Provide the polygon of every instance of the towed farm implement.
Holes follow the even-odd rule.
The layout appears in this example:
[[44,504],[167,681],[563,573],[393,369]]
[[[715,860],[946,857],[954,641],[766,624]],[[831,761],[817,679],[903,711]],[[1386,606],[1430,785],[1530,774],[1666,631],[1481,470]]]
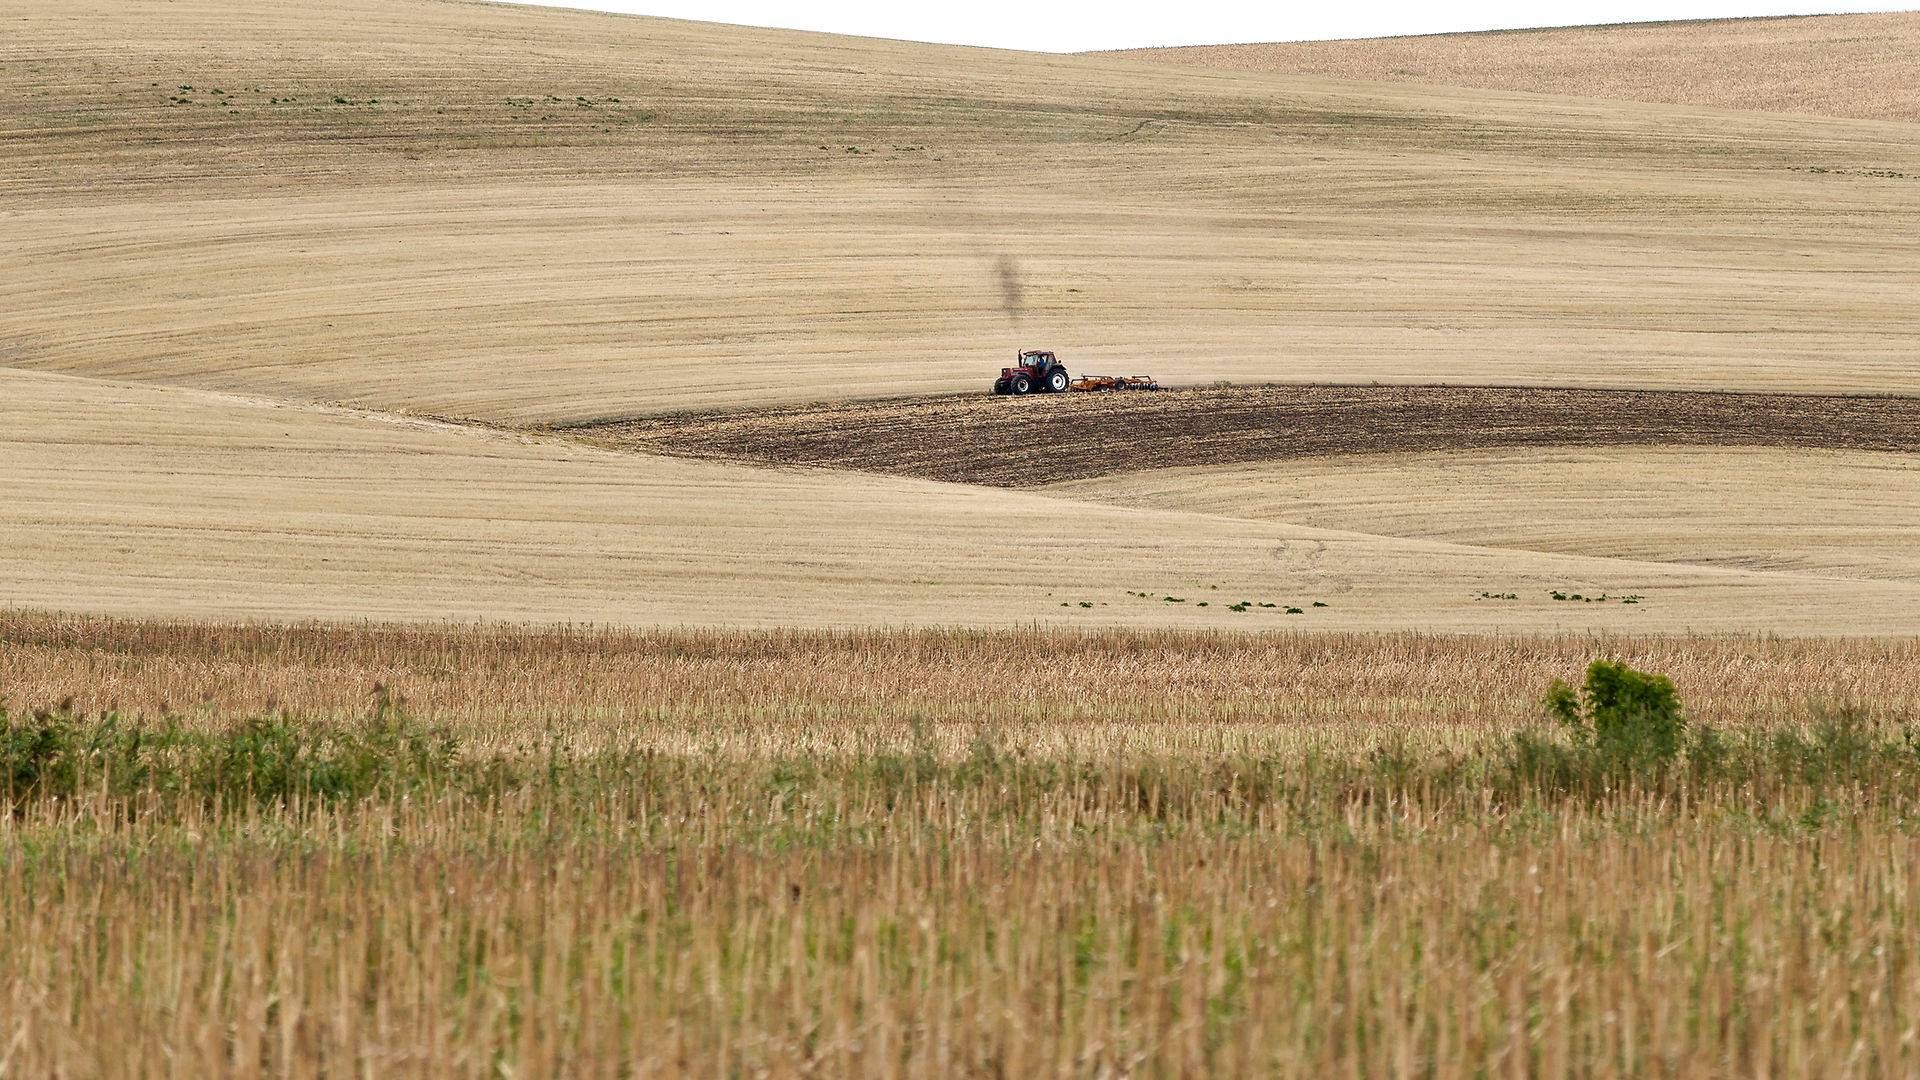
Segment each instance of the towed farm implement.
[[1123,376],[1089,375],[1073,378],[1052,351],[1030,350],[1020,353],[1014,366],[1003,369],[993,386],[993,393],[1003,395],[1026,395],[1037,391],[1051,393],[1141,390],[1150,391],[1161,389],[1154,377],[1141,375]]

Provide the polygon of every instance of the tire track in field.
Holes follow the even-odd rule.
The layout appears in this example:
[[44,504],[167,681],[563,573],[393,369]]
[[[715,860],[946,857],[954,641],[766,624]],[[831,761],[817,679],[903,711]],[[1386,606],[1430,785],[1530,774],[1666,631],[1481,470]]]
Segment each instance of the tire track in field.
[[984,394],[701,413],[607,421],[549,429],[613,448],[776,465],[820,466],[993,486],[1022,487],[1148,469],[1365,453],[1555,446],[1746,446],[1920,452],[1920,398],[1679,391],[1447,386],[1348,386],[1302,385],[1000,398]]

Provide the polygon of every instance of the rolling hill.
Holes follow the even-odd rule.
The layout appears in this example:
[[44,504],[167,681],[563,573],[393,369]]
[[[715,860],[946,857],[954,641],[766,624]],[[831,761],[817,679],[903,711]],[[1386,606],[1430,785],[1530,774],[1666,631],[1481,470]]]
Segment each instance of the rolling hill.
[[189,0],[157,8],[51,0],[12,23],[1,53],[12,89],[0,106],[10,256],[1,268],[0,364],[505,422],[569,420],[717,405],[976,388],[1014,346],[1040,341],[1082,364],[1148,364],[1164,379],[1511,382],[1915,392],[1910,356],[1920,336],[1920,151],[1907,128],[1208,72],[474,4],[332,0],[324,6]]
[[[1271,602],[1325,628],[1771,629],[1806,633],[1910,630],[1914,583],[1898,575],[1834,576],[1821,559],[1727,566],[1711,544],[1596,557],[1567,542],[1536,552],[1494,526],[1424,532],[1305,502],[1293,518],[1258,506],[1112,505],[1112,492],[1006,489],[761,462],[690,461],[668,449],[586,445],[576,432],[682,413],[976,390],[1018,345],[1053,346],[1077,366],[1146,369],[1173,383],[1333,381],[1912,394],[1920,391],[1920,149],[1907,126],[1171,67],[1105,58],[1061,58],[433,0],[132,5],[50,0],[12,17],[0,46],[0,237],[0,476],[1,606],[209,617],[584,620],[653,625],[1231,624],[1223,603]],[[1545,599],[1555,589],[1647,595],[1646,604],[1571,609]],[[1478,592],[1527,593],[1520,608],[1475,604]],[[1832,515],[1872,514],[1875,503],[1840,501]],[[1861,560],[1899,540],[1874,533]]]
[[[0,516],[0,607],[229,618],[497,620],[642,625],[795,626],[1022,624],[1354,629],[1494,629],[1739,630],[1757,621],[1780,631],[1891,632],[1909,625],[1920,583],[1684,566],[1409,539],[1177,509],[1132,508],[1026,492],[830,471],[791,471],[605,450],[485,429],[248,399],[214,392],[23,372],[0,372],[0,473],[12,495]],[[1548,598],[1553,589],[1645,595],[1644,604],[1567,607]],[[1525,592],[1523,605],[1475,604],[1475,594],[1495,586]],[[1242,599],[1274,606],[1229,613]]]
[[1129,50],[1098,54],[1228,71],[1253,71],[1442,86],[1459,86],[1769,112],[1920,122],[1920,12],[1650,23],[1337,41],[1249,44]]

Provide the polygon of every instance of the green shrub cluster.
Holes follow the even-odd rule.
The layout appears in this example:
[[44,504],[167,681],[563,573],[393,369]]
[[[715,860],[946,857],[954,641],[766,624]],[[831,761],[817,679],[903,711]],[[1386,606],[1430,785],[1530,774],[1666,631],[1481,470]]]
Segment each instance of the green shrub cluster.
[[122,797],[142,793],[188,796],[219,803],[285,803],[299,798],[333,801],[379,794],[395,795],[440,784],[454,776],[456,743],[450,733],[416,722],[380,692],[370,713],[362,720],[336,725],[303,722],[287,716],[255,718],[224,730],[198,730],[171,721],[159,726],[132,724],[113,714],[85,718],[66,708],[13,716],[0,708],[0,791],[15,807],[24,801],[96,793]]
[[1632,765],[1647,765],[1671,761],[1680,751],[1686,728],[1677,692],[1670,678],[1637,671],[1622,663],[1596,659],[1588,668],[1582,690],[1577,692],[1564,681],[1554,680],[1545,699],[1548,711],[1581,743],[1608,759]]

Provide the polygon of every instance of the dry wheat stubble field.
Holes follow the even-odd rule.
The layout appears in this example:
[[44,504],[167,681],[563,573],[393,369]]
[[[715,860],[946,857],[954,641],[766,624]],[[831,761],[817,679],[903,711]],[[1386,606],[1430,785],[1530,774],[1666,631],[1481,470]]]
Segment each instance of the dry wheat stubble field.
[[1164,379],[1504,382],[1876,392],[1914,392],[1920,155],[1908,125],[1180,69],[423,0],[134,5],[48,0],[11,19],[0,57],[13,90],[0,107],[7,234],[0,358],[14,366],[512,422],[574,420],[700,407],[974,388],[984,363],[1035,335],[1085,361],[1151,363]]
[[[796,470],[615,451],[550,438],[305,408],[191,390],[19,373],[0,376],[0,456],[15,481],[0,532],[9,556],[0,601],[9,607],[231,618],[436,619],[747,626],[1013,625],[1391,629],[1911,633],[1916,585],[1907,581],[1522,551],[1172,509],[1121,507],[1056,495],[833,470]],[[1828,496],[1835,517],[1875,512],[1870,490]],[[1638,605],[1557,603],[1553,591],[1644,596]],[[1020,552],[1049,552],[1045,572],[1009,569]],[[1511,603],[1479,600],[1487,592],[1516,594]],[[1276,606],[1232,612],[1239,601]]]
[[[1177,508],[1238,518],[1299,520],[1350,531],[1479,545],[1911,582],[1916,573],[1920,464],[1912,455],[1755,447],[1713,451],[1687,447],[1585,448],[1565,446],[1386,454],[1340,458],[1152,470],[1063,483],[1056,489],[1080,498],[1144,507]],[[1844,490],[1852,512],[1836,514],[1834,492]]]
[[[0,379],[6,380],[9,561],[0,603],[151,614],[501,618],[750,625],[1038,621],[1205,625],[1194,609],[1123,607],[1105,592],[1346,593],[1320,616],[1329,627],[1912,630],[1904,586],[1535,554],[1176,511],[1115,510],[1056,492],[1011,494],[630,456],[622,461],[526,439],[554,426],[708,409],[971,389],[1012,344],[1040,334],[1083,367],[1148,365],[1170,383],[1220,379],[1561,384],[1892,394],[1912,392],[1920,164],[1908,126],[1208,72],[466,4],[404,3],[124,5],[53,0],[12,17],[0,55],[12,93],[0,105],[7,258],[0,262]],[[1487,613],[1474,595],[1517,588],[1657,594],[1641,611]],[[1054,590],[982,556],[1068,541]],[[1837,491],[1826,513],[1846,522],[1874,512]]]
[[[1920,1037],[1917,683],[1911,465],[1919,156],[1911,126],[1161,68],[455,3],[45,0],[0,21],[0,610],[0,667],[0,1075],[1866,1075],[1911,1074]],[[1193,420],[1259,414],[1236,432],[1179,423],[1113,457],[1085,453],[1149,425],[1073,425],[1101,402],[952,400],[1037,333],[1082,366],[1148,367],[1164,379],[1450,384],[1499,424],[1379,406],[1421,388],[1195,390]],[[1602,655],[1674,677],[1692,725],[1676,758],[1611,759],[1539,718],[1545,686]],[[699,444],[688,436],[765,427],[768,407],[830,431],[862,415],[888,460]],[[1071,472],[998,487],[920,461],[1018,463],[1024,441],[1080,441]],[[958,416],[943,457],[880,430]],[[1361,423],[1305,422],[1315,400],[1359,399]],[[1553,393],[1609,402],[1598,423]]]
[[1920,104],[1910,90],[1920,76],[1920,13],[1901,13],[1669,22],[1364,40],[1230,45],[1130,50],[1102,55],[1231,71],[1263,71],[1440,86],[1468,86],[1583,97],[1686,104],[1778,113],[1920,122]]

